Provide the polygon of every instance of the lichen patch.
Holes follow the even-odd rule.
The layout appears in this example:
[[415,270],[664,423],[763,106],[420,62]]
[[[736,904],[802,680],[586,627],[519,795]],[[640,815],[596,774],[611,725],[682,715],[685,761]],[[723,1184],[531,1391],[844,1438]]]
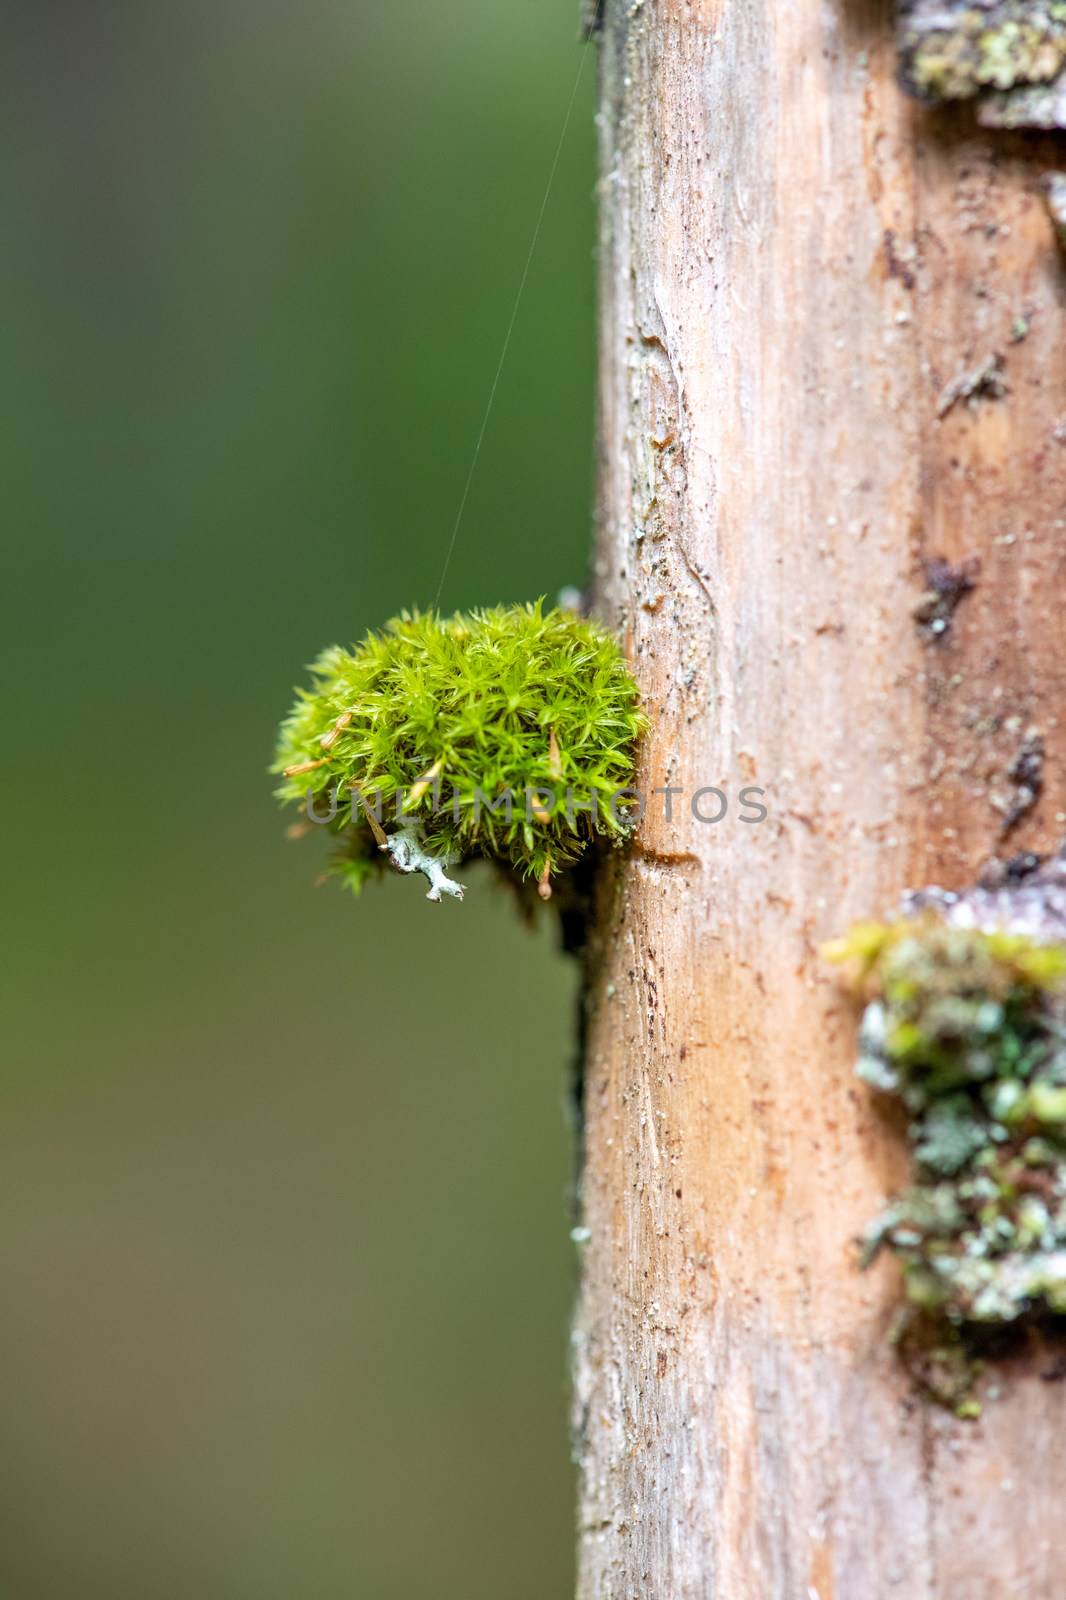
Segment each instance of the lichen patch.
[[[868,1227],[861,1248],[865,1265],[886,1249],[902,1263],[908,1312],[896,1334],[903,1354],[919,1352],[944,1383],[922,1382],[941,1399],[965,1399],[958,1380],[976,1339],[993,1331],[1066,1316],[1066,940],[1060,927],[1066,865],[1058,862],[1045,876],[967,897],[932,891],[916,898],[898,921],[860,926],[826,954],[845,964],[865,1004],[859,1030],[858,1075],[903,1108],[913,1166],[911,1182]],[[1045,891],[1051,898],[1051,920],[1034,924],[1032,899]],[[1019,906],[1019,920],[1012,923],[1012,902]]]
[[1066,66],[1066,4],[1059,0],[954,0],[910,0],[900,6],[900,44],[904,81],[913,92],[928,100],[964,100],[989,91],[1003,92],[1053,82]]

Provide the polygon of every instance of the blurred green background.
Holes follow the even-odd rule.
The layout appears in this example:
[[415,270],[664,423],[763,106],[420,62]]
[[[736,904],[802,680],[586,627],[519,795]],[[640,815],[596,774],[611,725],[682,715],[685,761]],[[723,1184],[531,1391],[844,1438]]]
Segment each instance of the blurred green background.
[[[565,1110],[575,979],[546,922],[531,936],[478,872],[466,906],[427,907],[420,881],[391,879],[356,905],[334,886],[315,890],[321,840],[287,843],[266,774],[275,726],[307,659],[433,593],[578,63],[576,0],[414,0],[392,7],[361,0],[29,0],[1,5],[0,449],[4,488],[4,717],[11,786],[5,892],[0,1361],[0,1593],[5,1599],[299,1600],[551,1600],[571,1592],[572,1488],[566,1424],[572,1146]],[[584,578],[591,468],[594,63],[589,60],[443,600],[446,608],[533,597]]]

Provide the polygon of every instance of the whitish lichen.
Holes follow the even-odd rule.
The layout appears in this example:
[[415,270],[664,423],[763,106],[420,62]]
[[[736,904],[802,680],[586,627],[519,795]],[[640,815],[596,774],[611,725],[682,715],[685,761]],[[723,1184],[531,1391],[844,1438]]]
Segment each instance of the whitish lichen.
[[1012,130],[1028,129],[1053,131],[1066,128],[1066,70],[1051,83],[1020,88],[1001,94],[993,94],[979,102],[978,121],[986,127]]
[[[915,1179],[866,1232],[863,1259],[868,1263],[885,1247],[903,1264],[907,1300],[926,1328],[954,1329],[966,1343],[967,1330],[1014,1327],[1026,1321],[1066,1315],[1066,943],[1061,917],[1066,871],[1058,862],[1042,879],[959,897],[932,890],[912,900],[908,914],[895,923],[860,926],[828,953],[850,965],[855,983],[867,999],[859,1036],[859,1076],[901,1103],[906,1112]],[[958,1378],[957,1350],[945,1368]],[[902,1340],[914,1344],[913,1325]]]
[[388,838],[387,851],[399,871],[406,874],[421,872],[431,884],[426,898],[433,902],[439,902],[443,893],[461,901],[464,897],[463,887],[447,876],[444,869],[455,864],[457,858],[451,852],[440,858],[426,852],[420,825],[415,822],[403,826]]

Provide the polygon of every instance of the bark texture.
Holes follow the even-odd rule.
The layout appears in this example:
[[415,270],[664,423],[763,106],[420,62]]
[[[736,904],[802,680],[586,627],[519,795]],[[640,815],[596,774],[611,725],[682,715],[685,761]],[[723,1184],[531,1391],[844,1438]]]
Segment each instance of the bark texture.
[[[903,1145],[854,1078],[855,1020],[817,956],[819,942],[895,907],[906,886],[968,884],[989,855],[1056,848],[1066,830],[1064,567],[1066,563],[1066,314],[1062,260],[1040,191],[1041,172],[1063,162],[1054,140],[980,131],[971,112],[920,109],[897,88],[893,8],[874,0],[608,0],[602,37],[600,610],[621,626],[655,724],[644,753],[643,787],[680,786],[672,821],[654,799],[632,851],[602,881],[592,959],[586,1095],[585,1274],[575,1337],[581,1600],[986,1600],[1066,1594],[1066,1384],[1049,1382],[1037,1348],[996,1371],[997,1395],[974,1424],[916,1402],[884,1339],[900,1290],[893,1265],[858,1273],[852,1241],[907,1170]],[[938,637],[913,616],[938,562],[968,565],[975,584]],[[694,820],[687,797],[706,784],[725,789],[732,810],[717,827]],[[742,825],[736,796],[745,784],[766,789],[767,821]],[[1018,760],[1028,740],[1044,746],[1031,806]],[[954,396],[985,365],[1001,377]]]

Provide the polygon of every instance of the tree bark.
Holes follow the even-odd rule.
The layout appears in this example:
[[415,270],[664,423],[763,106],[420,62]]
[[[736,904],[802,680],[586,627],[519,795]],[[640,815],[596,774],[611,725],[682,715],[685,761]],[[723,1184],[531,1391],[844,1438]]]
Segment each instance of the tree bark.
[[[1066,674],[1061,588],[1066,549],[1066,316],[1061,258],[1038,186],[1055,141],[979,131],[970,111],[926,111],[897,88],[892,7],[874,0],[608,0],[602,28],[599,609],[622,629],[654,725],[643,750],[642,788],[682,787],[684,796],[653,797],[632,849],[603,875],[591,948],[586,1090],[585,1269],[575,1337],[581,1600],[979,1600],[1066,1593],[1066,1520],[1060,1512],[1066,1393],[1031,1351],[1000,1366],[982,1419],[964,1423],[916,1398],[885,1339],[901,1290],[892,1264],[860,1274],[853,1241],[907,1172],[904,1144],[854,1077],[855,1018],[817,956],[820,942],[894,909],[905,886],[969,884],[989,855],[1056,848],[1063,837]],[[913,615],[934,560],[969,565],[976,584],[936,638]],[[1016,757],[1037,734],[1044,744],[1042,793],[1027,809]],[[708,784],[727,791],[731,811],[717,826],[695,820],[688,797]],[[997,355],[1005,382],[952,401],[952,383]],[[739,822],[738,790],[765,788],[766,822]]]

